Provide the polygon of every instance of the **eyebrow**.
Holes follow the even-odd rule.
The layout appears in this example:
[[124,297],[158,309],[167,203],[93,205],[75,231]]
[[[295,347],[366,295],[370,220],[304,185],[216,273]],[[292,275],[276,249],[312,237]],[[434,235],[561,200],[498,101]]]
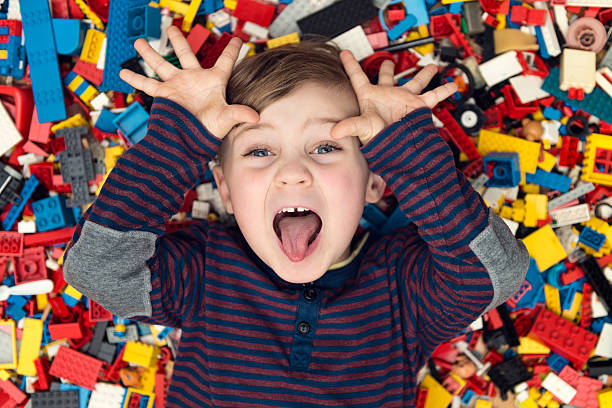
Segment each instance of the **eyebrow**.
[[[275,129],[276,127],[269,123],[259,123],[251,124],[243,122],[235,127],[235,129],[240,129],[233,140],[236,141],[238,137],[250,130],[263,129]],[[330,123],[337,123],[342,120],[342,118],[328,117],[311,117],[305,121],[303,126],[301,130],[303,131],[305,129],[309,126]]]

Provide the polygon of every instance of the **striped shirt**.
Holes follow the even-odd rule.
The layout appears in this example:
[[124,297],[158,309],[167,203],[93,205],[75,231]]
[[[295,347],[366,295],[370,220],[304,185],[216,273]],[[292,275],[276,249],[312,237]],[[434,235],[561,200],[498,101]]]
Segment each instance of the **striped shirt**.
[[526,247],[488,207],[455,166],[451,150],[433,125],[431,109],[417,109],[382,131],[361,149],[371,171],[380,175],[393,192],[410,223],[384,235],[372,231],[355,238],[351,258],[334,266],[311,285],[286,283],[253,252],[238,229],[201,219],[180,231],[165,233],[164,223],[181,208],[185,193],[200,183],[208,162],[214,158],[221,143],[190,113],[173,101],[157,98],[152,106],[146,138],[122,154],[93,204],[85,211],[66,250],[63,273],[68,283],[115,314],[138,321],[180,328],[182,333],[167,399],[167,407],[310,407],[333,406],[368,407],[402,407],[415,405],[417,373],[437,345],[457,334],[486,311],[504,302],[520,288],[528,268],[529,256]]

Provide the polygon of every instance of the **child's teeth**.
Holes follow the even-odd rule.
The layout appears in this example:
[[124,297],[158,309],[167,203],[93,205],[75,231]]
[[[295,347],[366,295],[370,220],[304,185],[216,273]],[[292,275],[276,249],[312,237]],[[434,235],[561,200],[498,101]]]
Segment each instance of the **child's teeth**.
[[297,210],[299,212],[307,211],[306,210],[306,208],[298,207]]

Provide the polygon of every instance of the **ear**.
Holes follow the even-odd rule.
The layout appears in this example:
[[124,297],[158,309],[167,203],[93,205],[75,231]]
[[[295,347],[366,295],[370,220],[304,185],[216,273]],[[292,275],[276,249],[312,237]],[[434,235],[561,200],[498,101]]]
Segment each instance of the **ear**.
[[233,210],[231,202],[230,193],[223,172],[222,166],[217,164],[212,169],[213,176],[224,207],[228,214],[233,214]]
[[382,177],[370,171],[366,188],[366,196],[365,194],[366,203],[376,203],[381,199],[386,188],[386,184]]

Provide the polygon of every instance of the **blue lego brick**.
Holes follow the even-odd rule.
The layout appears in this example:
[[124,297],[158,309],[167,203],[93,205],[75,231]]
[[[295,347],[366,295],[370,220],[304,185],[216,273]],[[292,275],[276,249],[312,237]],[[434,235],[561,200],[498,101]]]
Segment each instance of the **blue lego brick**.
[[563,115],[561,111],[550,106],[545,108],[542,112],[543,116],[548,119],[553,120],[555,120],[559,121],[562,117]]
[[387,35],[389,39],[393,41],[398,39],[403,34],[411,28],[415,27],[417,20],[415,16],[409,13],[403,20],[394,25],[391,29],[387,30]]
[[566,286],[568,287],[563,287],[559,292],[560,295],[561,305],[562,310],[567,310],[571,309],[572,303],[575,295],[577,291],[577,288],[573,286]]
[[530,265],[526,276],[526,280],[530,283],[532,287],[529,291],[525,293],[517,303],[517,309],[527,307],[533,305],[535,306],[535,304],[539,297],[540,293],[543,293],[544,285],[544,281],[535,261],[532,257],[530,260]]
[[604,324],[607,323],[612,324],[612,319],[608,316],[606,316],[601,318],[593,319],[591,325],[590,330],[595,333],[598,334],[602,331],[603,327]]
[[136,144],[145,137],[146,133],[147,123],[149,115],[146,111],[138,102],[133,102],[126,110],[120,114],[113,120],[113,124],[130,140],[132,144]]
[[74,226],[75,222],[74,217],[71,210],[66,207],[66,197],[62,195],[63,196],[54,196],[39,200],[32,203],[33,212],[35,213],[37,232],[42,232],[70,226]]
[[[196,15],[210,14],[220,9],[224,8],[223,0],[202,0],[202,1]],[[285,3],[288,1],[284,0],[286,1],[281,1],[281,3]],[[289,3],[293,1],[291,0]]]
[[79,300],[71,296],[67,295],[65,294],[66,293],[62,294],[62,299],[66,305],[73,308],[74,307],[79,303]]
[[147,6],[145,10],[145,36],[149,39],[159,39],[161,35],[161,12],[160,8]]
[[546,282],[555,287],[559,289],[563,286],[560,281],[560,275],[568,270],[563,262],[559,262],[542,272],[543,275],[546,276]]
[[462,8],[463,2],[456,2],[448,5],[449,7],[449,12],[455,14],[462,14]]
[[52,21],[48,1],[21,1],[20,5],[26,52],[28,59],[33,92],[39,122],[42,123],[66,119],[66,112],[55,44]]
[[113,122],[118,115],[105,108],[103,108],[95,123],[95,127],[105,132],[112,133],[116,133],[117,127]]
[[547,50],[546,45],[545,39],[544,39],[542,31],[542,28],[538,26],[534,26],[536,37],[539,47],[539,52],[542,58],[547,59],[551,57]]
[[599,251],[606,240],[606,236],[586,226],[585,226],[579,235],[578,241],[592,248],[596,251]]
[[23,37],[10,35],[7,43],[0,43],[0,50],[6,50],[6,58],[0,59],[0,75],[13,77],[20,80],[23,76],[25,71],[25,50],[21,43]]
[[79,408],[87,408],[89,400],[91,393],[91,391],[85,388],[72,384],[60,383],[60,391],[70,391],[75,390],[78,392],[79,404]]
[[546,359],[547,363],[552,370],[557,373],[560,373],[564,367],[568,364],[569,364],[569,361],[563,357],[555,353],[551,353]]
[[612,123],[612,99],[604,91],[597,87],[590,93],[584,95],[584,99],[581,101],[569,99],[567,91],[561,91],[559,88],[559,82],[560,80],[558,67],[552,67],[541,88],[557,98],[562,100],[574,110],[580,109],[609,123]]
[[520,182],[521,178],[519,158],[519,154],[515,152],[492,152],[483,157],[483,165],[486,173],[489,178],[485,184],[488,187],[512,187],[517,186]]
[[144,11],[150,0],[125,0],[123,1],[114,1],[110,2],[107,30],[106,31],[107,46],[105,64],[103,76],[103,81],[99,89],[102,91],[113,90],[125,93],[130,93],[134,90],[130,85],[120,79],[118,74],[121,69],[121,64],[126,61],[137,56],[137,54],[133,46],[133,42],[137,37],[139,32],[141,37],[145,37],[144,30]]
[[538,185],[565,193],[568,192],[571,184],[571,178],[563,175],[551,172],[548,172],[539,168],[538,168],[535,173],[526,173],[526,182]]
[[32,175],[27,181],[24,185],[19,198],[14,202],[2,224],[2,226],[5,231],[9,231],[12,227],[14,223],[23,210],[28,200],[36,188],[38,186],[39,182],[35,175]]
[[77,19],[58,19],[54,18],[52,21],[53,29],[55,40],[55,46],[58,54],[65,55],[76,55],[80,54],[83,44],[85,36],[85,26]]
[[468,388],[466,390],[461,398],[461,400],[462,404],[467,406],[471,405],[471,402],[475,395],[475,392],[472,390]]

